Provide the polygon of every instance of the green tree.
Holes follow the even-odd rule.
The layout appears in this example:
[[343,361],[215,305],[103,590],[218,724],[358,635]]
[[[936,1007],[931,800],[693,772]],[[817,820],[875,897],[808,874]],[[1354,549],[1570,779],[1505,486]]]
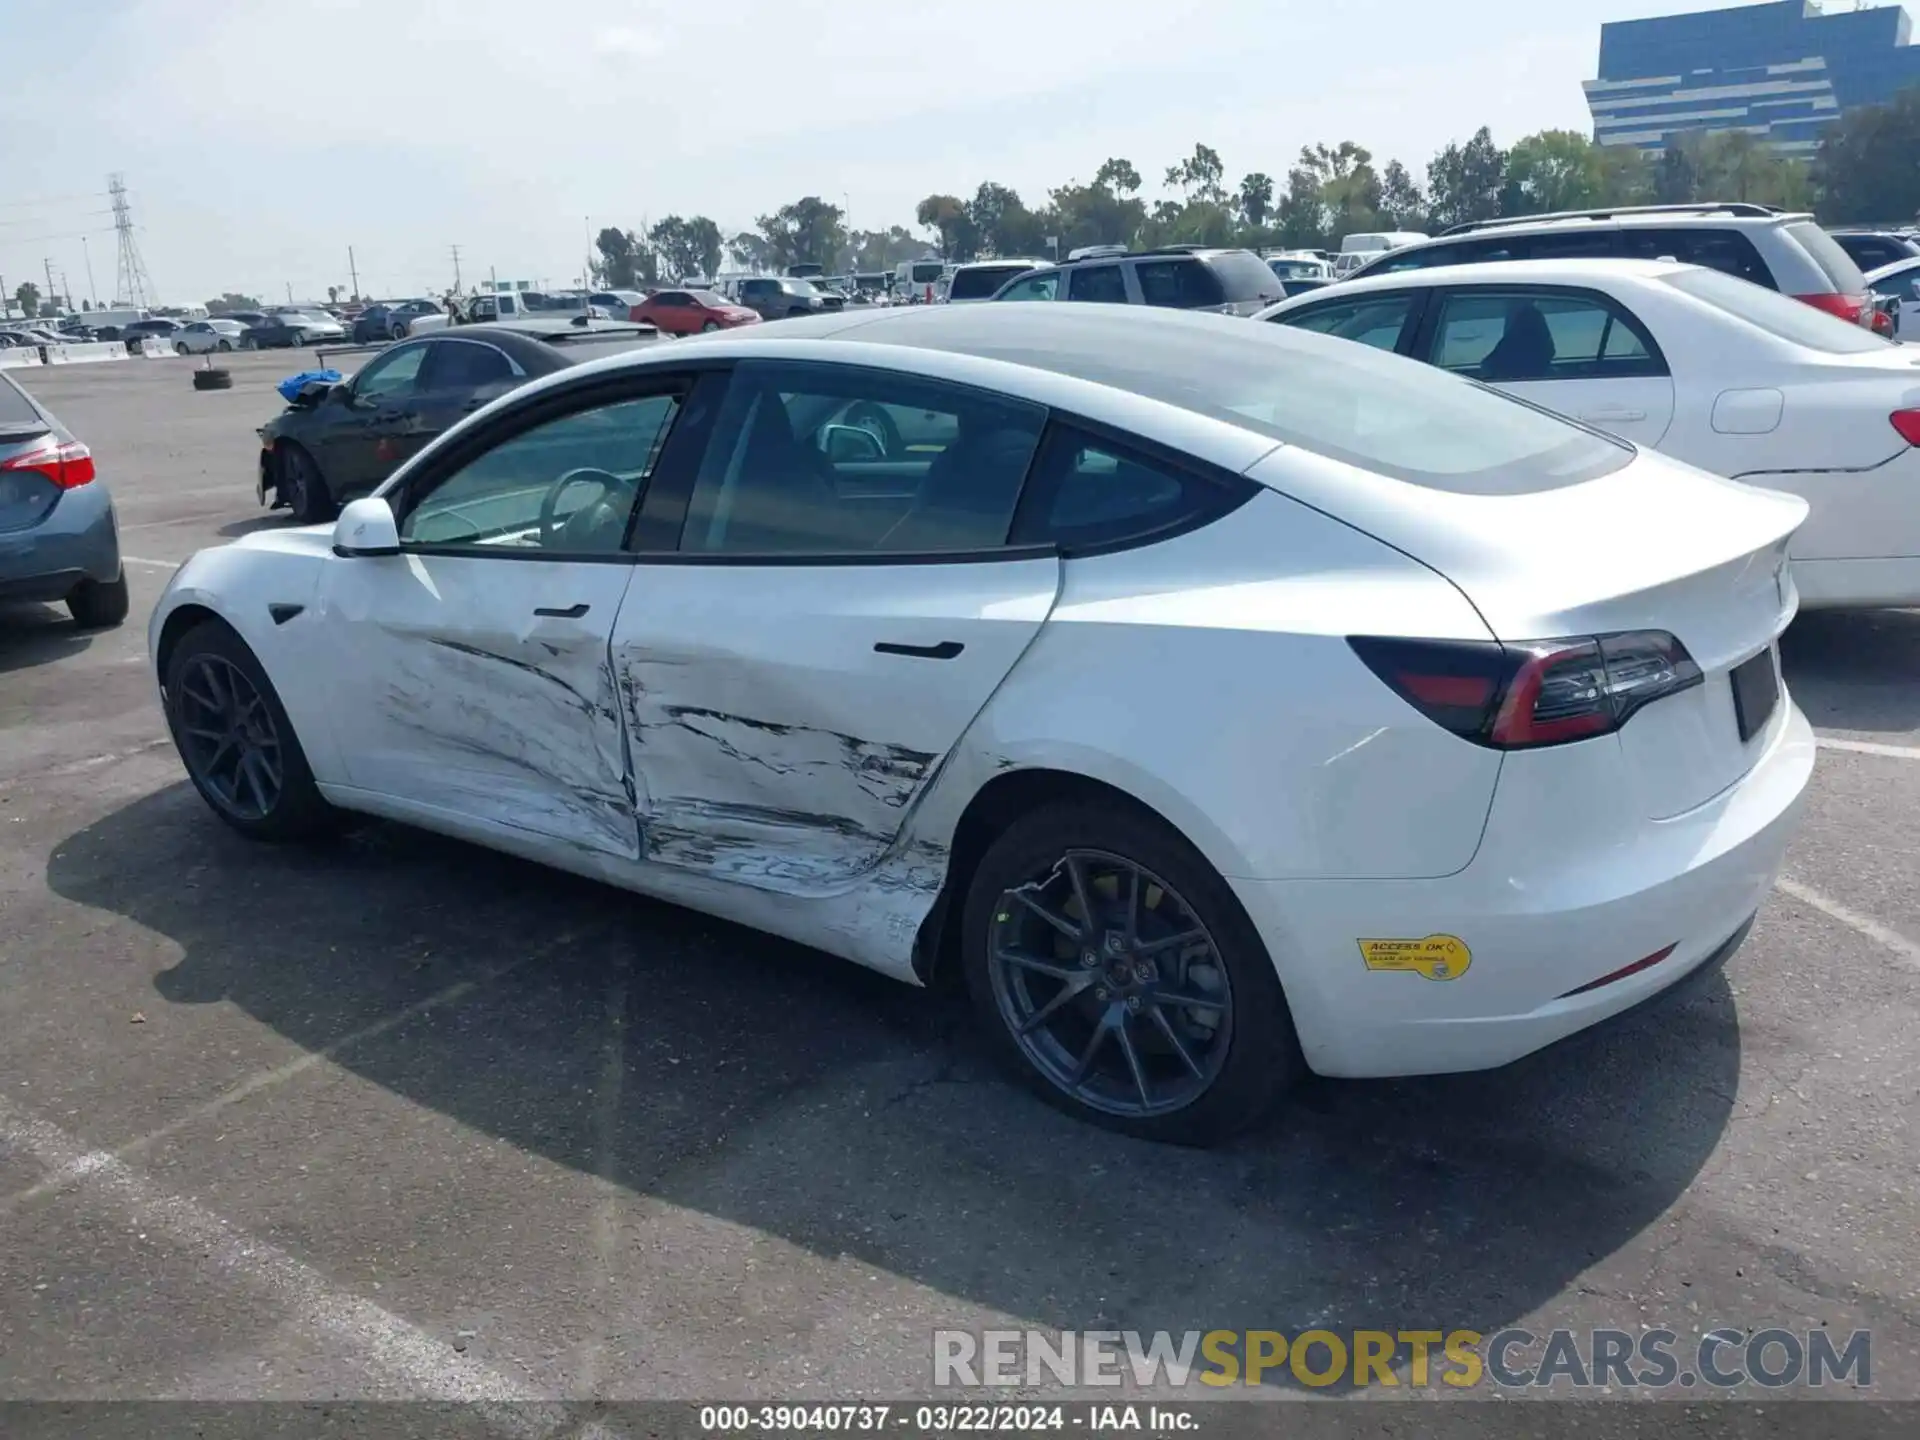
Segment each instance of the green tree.
[[1203,144],[1196,143],[1192,154],[1177,165],[1168,168],[1165,173],[1165,184],[1181,190],[1188,202],[1224,205],[1228,198],[1223,182],[1224,165],[1218,152]]
[[1238,202],[1240,213],[1246,224],[1257,230],[1263,228],[1273,206],[1274,184],[1272,177],[1262,172],[1252,172],[1243,177],[1238,186]]
[[1699,200],[1699,136],[1693,132],[1671,135],[1654,169],[1651,188],[1654,201],[1661,204],[1684,204]]
[[883,231],[857,231],[850,236],[854,269],[861,271],[891,271],[901,262],[921,257],[927,248],[925,242],[915,237],[904,226],[894,225]]
[[1123,158],[1108,158],[1096,172],[1092,184],[1108,189],[1117,196],[1128,196],[1136,194],[1142,187],[1142,177],[1131,161]]
[[1813,161],[1813,179],[1822,197],[1821,214],[1832,223],[1872,223],[1920,219],[1920,89],[1911,87],[1901,90],[1891,103],[1853,109],[1826,129]]
[[1424,232],[1429,224],[1427,200],[1419,185],[1397,159],[1388,162],[1381,174],[1379,210],[1382,221],[1394,229],[1403,231]]
[[1565,130],[1546,130],[1520,139],[1508,153],[1501,207],[1502,214],[1534,214],[1588,208],[1603,202],[1604,177],[1599,147],[1581,133]]
[[1498,217],[1505,182],[1506,154],[1493,142],[1489,129],[1483,126],[1463,146],[1451,142],[1427,165],[1428,190],[1432,223],[1440,228]]
[[255,297],[235,292],[225,292],[219,298],[207,301],[206,308],[211,316],[238,312],[258,311],[262,308],[261,302]]
[[953,195],[933,194],[922,200],[916,208],[915,219],[919,225],[936,233],[941,256],[949,261],[964,262],[974,259],[979,245],[979,237],[966,203]]
[[1275,208],[1273,222],[1284,245],[1290,248],[1320,247],[1327,238],[1321,189],[1321,176],[1313,169],[1301,163],[1289,168],[1286,188]]
[[26,318],[30,319],[38,317],[41,295],[39,289],[33,282],[27,281],[17,287],[14,298],[17,306]]
[[734,264],[744,269],[762,271],[769,269],[768,248],[765,237],[750,231],[742,231],[725,242],[726,253]]
[[633,289],[640,283],[640,259],[641,243],[634,233],[614,227],[604,227],[594,240],[601,258],[591,266],[599,283],[610,289]]
[[667,273],[677,280],[711,277],[718,270],[723,246],[719,227],[710,219],[701,215],[686,219],[670,214],[649,228],[647,239]]
[[977,238],[980,253],[993,256],[1028,256],[1043,248],[1047,231],[1042,218],[1027,209],[1018,193],[1006,186],[984,181],[966,206],[967,217]]
[[843,211],[817,196],[806,196],[782,207],[770,215],[758,217],[756,223],[767,242],[767,259],[771,268],[782,269],[801,263],[813,263],[832,268],[846,247],[846,233],[842,220]]
[[1629,205],[1650,203],[1653,195],[1654,168],[1646,153],[1627,145],[1595,146],[1595,157],[1599,180],[1599,202],[1608,205]]

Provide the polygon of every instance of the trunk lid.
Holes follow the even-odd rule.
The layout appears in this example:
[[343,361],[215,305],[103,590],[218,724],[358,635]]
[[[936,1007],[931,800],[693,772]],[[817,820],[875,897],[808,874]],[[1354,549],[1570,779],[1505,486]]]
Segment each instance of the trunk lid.
[[[1808,513],[1804,499],[1715,477],[1652,452],[1641,452],[1624,467],[1594,479],[1528,493],[1468,494],[1405,483],[1345,467],[1350,495],[1332,509],[1342,518],[1432,567],[1459,587],[1502,641],[1544,640],[1658,629],[1676,635],[1703,673],[1703,683],[1657,700],[1632,716],[1617,735],[1579,743],[1620,745],[1649,818],[1676,815],[1710,799],[1745,774],[1785,719],[1784,691],[1766,725],[1743,742],[1735,716],[1732,671],[1755,655],[1768,654],[1799,603],[1786,562],[1788,541]],[[1292,453],[1288,468],[1323,464]]]

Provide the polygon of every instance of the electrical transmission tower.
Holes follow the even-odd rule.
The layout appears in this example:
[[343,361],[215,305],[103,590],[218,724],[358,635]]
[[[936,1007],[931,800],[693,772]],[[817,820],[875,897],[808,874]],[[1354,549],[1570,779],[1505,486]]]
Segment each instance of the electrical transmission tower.
[[109,188],[118,240],[118,264],[115,299],[117,303],[146,308],[158,301],[154,286],[140,255],[123,176],[116,173],[109,176]]

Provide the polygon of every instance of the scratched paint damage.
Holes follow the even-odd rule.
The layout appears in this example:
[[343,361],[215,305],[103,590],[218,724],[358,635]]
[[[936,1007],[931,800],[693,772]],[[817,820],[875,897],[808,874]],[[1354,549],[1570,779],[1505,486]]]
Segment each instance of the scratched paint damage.
[[[643,820],[647,859],[771,889],[797,892],[830,889],[867,875],[879,888],[908,891],[928,890],[926,858],[893,853],[905,814],[941,758],[929,752],[801,724],[770,721],[674,701],[655,692],[650,673],[672,663],[649,659],[626,662],[618,677],[640,789],[647,797]],[[658,688],[684,694],[669,675]]]
[[[538,831],[591,849],[636,856],[638,843],[618,701],[603,643],[527,645],[501,636],[498,649],[439,638],[403,648],[412,662],[388,675],[381,702],[392,721],[429,737],[443,763],[435,768],[435,784],[451,807],[500,824]],[[520,656],[499,652],[518,647]]]

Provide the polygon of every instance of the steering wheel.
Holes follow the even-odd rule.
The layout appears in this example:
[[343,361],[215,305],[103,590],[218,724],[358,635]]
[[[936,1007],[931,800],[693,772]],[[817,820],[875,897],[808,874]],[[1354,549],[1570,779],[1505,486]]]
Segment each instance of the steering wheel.
[[[624,493],[630,495],[637,487],[637,481],[627,480],[597,467],[577,467],[562,474],[551,484],[542,498],[539,514],[539,528],[542,548],[562,548],[554,544],[559,534],[583,516],[608,505],[612,498]],[[600,496],[577,509],[564,520],[558,519],[558,505],[565,492],[577,484],[594,484],[600,488]]]
[[892,458],[900,454],[904,447],[900,431],[892,416],[881,406],[873,402],[863,400],[855,403],[842,415],[840,423],[868,431],[879,439],[885,457]]

